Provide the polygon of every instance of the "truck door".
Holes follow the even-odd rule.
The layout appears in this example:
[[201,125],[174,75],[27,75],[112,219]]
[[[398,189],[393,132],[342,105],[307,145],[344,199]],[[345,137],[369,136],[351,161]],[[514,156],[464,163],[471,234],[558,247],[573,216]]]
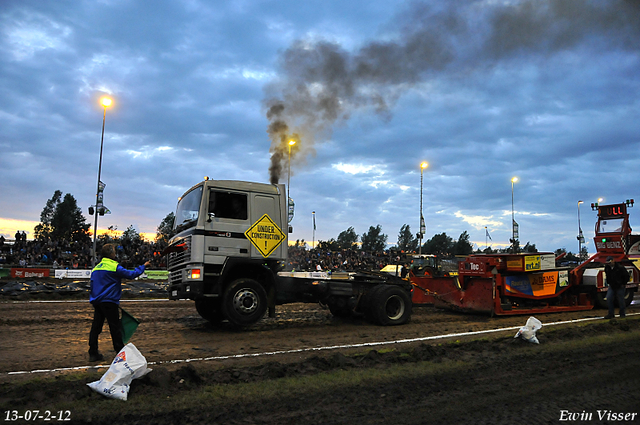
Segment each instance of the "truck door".
[[[272,230],[271,237],[279,239],[273,239],[263,242],[268,245],[280,243],[274,250],[270,252],[267,258],[272,258],[276,259],[286,257],[286,251],[283,251],[287,248],[286,233],[287,229],[282,229],[280,206],[278,197],[262,194],[253,194],[251,213],[251,223],[253,224],[261,220],[266,223],[270,222],[278,228]],[[253,244],[251,247],[251,257],[257,257],[264,258],[264,256]],[[268,220],[264,218],[266,213]]]
[[[205,224],[205,256],[210,256],[208,263],[220,263],[228,256],[248,256],[250,243],[243,234],[250,226],[248,210],[248,197],[247,193],[229,191],[222,189],[210,189],[208,203],[208,215]],[[215,261],[212,257],[217,257],[220,261]]]

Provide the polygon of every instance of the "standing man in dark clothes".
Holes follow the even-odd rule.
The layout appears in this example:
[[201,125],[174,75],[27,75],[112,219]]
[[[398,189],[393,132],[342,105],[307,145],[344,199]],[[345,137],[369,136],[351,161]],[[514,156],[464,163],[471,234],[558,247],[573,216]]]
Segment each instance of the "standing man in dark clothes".
[[625,267],[614,261],[613,257],[607,257],[605,268],[606,280],[608,284],[607,298],[608,306],[608,314],[604,319],[610,319],[614,318],[614,303],[617,299],[619,308],[619,313],[621,318],[625,318],[625,309],[626,307],[624,297],[625,295],[626,285],[629,280],[629,274]]
[[105,358],[98,350],[98,338],[103,326],[105,317],[109,325],[111,337],[114,349],[117,354],[124,346],[120,327],[119,304],[121,296],[121,278],[133,279],[141,275],[150,264],[149,261],[133,270],[128,270],[118,264],[116,260],[116,252],[114,244],[105,244],[101,251],[102,261],[92,270],[90,288],[90,301],[94,308],[94,316],[89,338],[89,362],[101,361]]

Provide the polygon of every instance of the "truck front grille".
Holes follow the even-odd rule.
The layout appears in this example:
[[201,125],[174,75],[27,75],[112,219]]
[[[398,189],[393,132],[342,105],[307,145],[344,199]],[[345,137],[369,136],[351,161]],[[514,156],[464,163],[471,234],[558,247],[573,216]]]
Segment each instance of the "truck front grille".
[[169,282],[169,287],[173,286],[174,285],[178,285],[182,283],[182,271],[180,268],[179,270],[173,271],[169,273],[168,284]]
[[191,236],[187,236],[187,237],[177,242],[173,245],[180,245],[184,244],[184,249],[177,252],[173,252],[168,255],[168,259],[167,261],[169,270],[174,268],[189,261],[191,257]]

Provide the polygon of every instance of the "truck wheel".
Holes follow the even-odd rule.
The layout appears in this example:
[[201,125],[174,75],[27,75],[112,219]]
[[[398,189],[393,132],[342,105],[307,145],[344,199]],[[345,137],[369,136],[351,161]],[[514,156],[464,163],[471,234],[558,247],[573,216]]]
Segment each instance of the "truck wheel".
[[[596,296],[596,305],[601,308],[608,309],[607,292],[598,292]],[[629,306],[632,302],[634,297],[635,292],[630,289],[626,289],[624,298],[625,306]],[[616,299],[614,306],[619,307]]]
[[606,295],[607,293],[606,291],[604,292],[597,292],[595,298],[595,304],[598,308],[607,309],[608,309],[608,304]]
[[369,306],[370,314],[375,323],[385,326],[388,325],[399,325],[407,323],[411,315],[412,307],[411,299],[408,293],[400,287],[393,285],[382,285],[378,288],[375,288],[371,295],[371,305]]
[[200,316],[204,319],[214,324],[219,324],[223,319],[220,302],[219,298],[200,297],[195,300],[196,309]]
[[255,323],[263,317],[267,308],[267,297],[266,292],[262,285],[253,279],[242,278],[234,281],[230,284],[224,292],[222,303],[222,311],[224,316],[234,325],[243,326]]
[[628,307],[633,301],[635,293],[636,292],[631,289],[627,289],[625,293],[624,302],[625,302],[625,306]]

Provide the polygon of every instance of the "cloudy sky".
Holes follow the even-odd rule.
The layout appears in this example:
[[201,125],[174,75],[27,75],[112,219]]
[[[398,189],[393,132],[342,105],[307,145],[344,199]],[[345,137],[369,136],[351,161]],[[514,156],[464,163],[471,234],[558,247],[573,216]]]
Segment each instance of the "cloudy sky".
[[[636,0],[498,0],[420,1],[356,0],[291,1],[107,0],[78,1],[3,0],[0,7],[0,233],[11,238],[17,229],[31,233],[47,200],[57,189],[74,196],[85,213],[95,199],[103,110],[97,100],[106,93],[115,100],[106,117],[102,179],[106,183],[105,202],[113,214],[100,218],[99,227],[135,228],[152,234],[183,192],[206,176],[212,178],[287,183],[287,153],[281,142],[293,136],[298,140],[292,151],[291,196],[297,204],[291,239],[313,241],[312,212],[316,211],[316,241],[333,238],[351,226],[360,235],[379,223],[394,244],[401,226],[408,223],[414,233],[419,230],[421,161],[430,162],[423,175],[423,208],[428,237],[444,232],[456,239],[465,230],[477,246],[484,249],[487,226],[493,247],[507,246],[511,231],[511,177],[518,176],[513,196],[521,243],[532,242],[541,250],[578,250],[578,200],[586,202],[579,211],[591,253],[595,214],[588,205],[600,197],[611,204],[638,197],[640,142],[640,3]],[[631,226],[640,221],[632,208]]]

